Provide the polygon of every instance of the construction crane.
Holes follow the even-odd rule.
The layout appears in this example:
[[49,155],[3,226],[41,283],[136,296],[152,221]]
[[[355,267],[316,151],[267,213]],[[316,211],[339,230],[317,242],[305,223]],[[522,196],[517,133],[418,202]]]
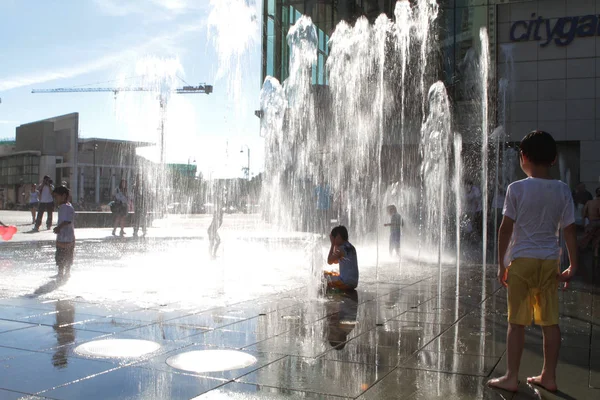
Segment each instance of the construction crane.
[[[44,93],[73,93],[96,92],[112,92],[115,96],[121,92],[158,92],[162,117],[161,116],[160,133],[160,163],[164,165],[164,112],[167,104],[167,100],[160,90],[156,90],[155,88],[139,86],[133,86],[129,87],[126,86],[122,87],[85,87],[65,88],[43,89],[33,89],[31,93],[35,94]],[[188,85],[183,87],[170,90],[170,93],[183,94],[211,94],[213,91],[213,85],[201,84],[197,86],[192,86]]]
[[[31,93],[68,93],[91,92],[111,92],[116,95],[120,92],[140,91],[145,92],[159,92],[155,89],[146,87],[118,87],[114,88],[106,87],[102,87],[94,88],[96,87],[86,88],[83,87],[79,88],[66,88],[44,89],[33,89]],[[209,94],[213,93],[213,86],[211,85],[202,84],[197,86],[185,86],[170,91],[173,93],[182,94],[196,94],[200,93]]]

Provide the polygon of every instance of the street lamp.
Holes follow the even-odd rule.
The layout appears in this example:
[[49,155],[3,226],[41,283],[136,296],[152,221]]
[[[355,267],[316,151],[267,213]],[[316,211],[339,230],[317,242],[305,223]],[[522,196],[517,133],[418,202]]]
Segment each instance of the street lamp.
[[250,181],[250,149],[248,145],[243,145],[241,151],[240,149],[240,153],[242,153],[244,152],[243,147],[245,146],[247,150],[247,154],[248,158],[246,171],[247,175],[247,180]]
[[100,195],[99,184],[100,178],[97,169],[96,156],[96,152],[98,148],[98,144],[94,141],[93,150],[93,160],[94,168],[93,166],[94,186],[94,200],[95,204],[99,204],[100,200]]

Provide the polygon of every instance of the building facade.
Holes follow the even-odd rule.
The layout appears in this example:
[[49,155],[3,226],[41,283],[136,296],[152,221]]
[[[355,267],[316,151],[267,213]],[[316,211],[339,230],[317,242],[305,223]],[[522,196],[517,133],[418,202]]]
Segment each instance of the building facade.
[[121,179],[131,183],[135,177],[135,170],[142,161],[136,154],[136,148],[154,146],[149,143],[94,138],[84,139],[78,137],[79,113],[73,113],[17,126],[15,140],[0,142],[0,208],[10,208],[19,206],[27,203],[31,184],[41,182],[43,176],[48,175],[53,180],[55,185],[60,185],[64,181],[71,190],[73,202],[98,204],[110,200]]
[[[437,61],[440,79],[445,83],[452,105],[454,130],[462,134],[473,174],[477,177],[481,136],[480,126],[473,126],[474,116],[480,106],[469,85],[468,70],[471,64],[471,74],[480,48],[480,28],[487,28],[490,44],[489,99],[490,132],[502,125],[504,145],[513,146],[528,132],[534,129],[542,129],[551,133],[558,141],[560,156],[553,175],[566,181],[573,187],[583,181],[591,190],[600,184],[600,3],[594,0],[439,0]],[[396,1],[376,0],[265,0],[263,13],[263,77],[274,76],[283,82],[289,74],[289,48],[285,39],[289,29],[302,14],[310,15],[318,32],[318,59],[312,69],[312,83],[317,87],[327,87],[330,79],[325,65],[329,51],[328,41],[337,24],[343,20],[352,23],[362,14],[372,21],[382,12],[393,18]],[[518,159],[511,160],[518,177]]]
[[536,128],[550,131],[565,150],[572,186],[579,181],[586,183],[589,189],[600,186],[600,28],[599,21],[600,3],[588,0],[538,1],[516,2],[497,5],[497,40],[499,51],[497,75],[509,77],[514,83],[508,105],[507,132],[511,140],[518,140],[523,133]]

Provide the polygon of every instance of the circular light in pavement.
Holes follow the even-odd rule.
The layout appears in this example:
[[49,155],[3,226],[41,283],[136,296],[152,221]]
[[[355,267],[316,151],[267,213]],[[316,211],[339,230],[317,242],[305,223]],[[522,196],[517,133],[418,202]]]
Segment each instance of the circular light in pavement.
[[98,340],[85,343],[75,348],[75,352],[80,355],[99,358],[137,358],[156,351],[161,347],[158,343],[152,341],[132,339],[108,339],[106,340]]
[[231,350],[205,350],[201,351],[191,351],[178,354],[167,359],[166,363],[173,368],[185,371],[198,373],[211,372],[218,372],[244,368],[255,364],[258,360],[253,356],[243,352]]

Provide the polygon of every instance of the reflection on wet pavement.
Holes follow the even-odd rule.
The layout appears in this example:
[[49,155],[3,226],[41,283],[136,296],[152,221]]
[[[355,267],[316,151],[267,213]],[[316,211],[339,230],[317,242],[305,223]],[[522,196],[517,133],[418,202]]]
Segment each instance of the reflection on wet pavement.
[[[437,281],[437,270],[423,265],[402,276],[400,281],[376,282],[374,269],[366,267],[358,291],[313,297],[297,282],[305,282],[308,272],[299,253],[298,269],[267,264],[274,276],[256,285],[268,273],[253,270],[248,291],[243,284],[250,272],[237,268],[238,258],[225,262],[231,269],[231,282],[215,272],[215,266],[171,269],[168,276],[153,263],[145,266],[143,282],[127,281],[142,271],[117,261],[112,268],[121,272],[119,283],[110,282],[98,265],[81,264],[67,283],[54,287],[48,286],[51,264],[23,270],[23,277],[13,269],[0,284],[0,399],[18,399],[30,394],[56,399],[331,399],[349,398],[372,399],[523,399],[538,396],[529,386],[522,384],[517,395],[490,390],[484,384],[489,377],[503,374],[506,330],[506,300],[504,290],[497,287],[491,268],[485,280],[486,289],[483,295],[480,267],[463,268],[461,286],[456,289],[453,268],[444,269],[441,283]],[[574,290],[560,294],[563,338],[559,372],[560,393],[551,398],[596,399],[600,397],[600,301],[597,289],[579,283]],[[540,329],[528,328],[520,380],[540,370],[543,358]],[[137,348],[126,343],[155,343],[149,353],[131,354]],[[107,349],[113,358],[98,358],[100,349],[114,343],[125,343],[125,347]],[[185,273],[188,278],[179,292],[175,286]],[[379,274],[387,268],[389,276],[397,265],[380,266]],[[164,277],[165,286],[158,285]]]

